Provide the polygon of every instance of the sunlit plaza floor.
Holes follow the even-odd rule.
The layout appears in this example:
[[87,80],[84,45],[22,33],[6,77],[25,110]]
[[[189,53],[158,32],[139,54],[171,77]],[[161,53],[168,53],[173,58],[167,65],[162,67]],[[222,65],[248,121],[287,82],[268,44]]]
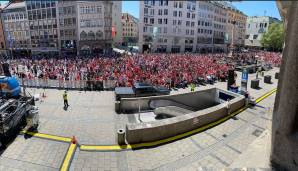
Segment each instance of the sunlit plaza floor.
[[[256,107],[247,109],[239,114],[235,117],[219,125],[205,131],[171,143],[152,148],[136,150],[129,150],[118,152],[93,152],[81,151],[77,148],[70,166],[70,170],[200,170],[249,167],[250,168],[269,168],[268,162],[270,146],[270,140],[272,113],[275,97],[275,93],[262,101]],[[36,103],[40,111],[40,123],[38,131],[47,134],[69,137],[76,136],[79,144],[104,145],[116,144],[116,130],[120,128],[125,128],[126,123],[132,122],[128,116],[123,114],[116,114],[114,110],[114,91],[108,91],[95,92],[85,91],[69,91],[68,93],[70,106],[67,111],[63,109],[63,90],[45,89],[46,97]],[[69,144],[62,142],[48,140],[35,137],[25,139],[23,135],[19,135],[0,155],[0,170],[59,170],[68,149]],[[274,75],[277,70],[276,68],[264,73],[272,76],[273,84],[265,84],[261,76],[260,85],[261,89],[258,90],[250,88],[250,81],[248,84],[248,89],[251,95],[256,98],[264,94],[277,87],[278,80],[274,79]],[[216,87],[226,89],[226,82],[220,82],[212,85],[197,87],[196,91],[212,87]],[[32,94],[42,93],[44,89],[26,89]],[[171,92],[172,94],[190,92],[189,88]],[[237,85],[240,85],[240,73],[238,73]],[[249,74],[249,80],[255,78],[255,74]]]

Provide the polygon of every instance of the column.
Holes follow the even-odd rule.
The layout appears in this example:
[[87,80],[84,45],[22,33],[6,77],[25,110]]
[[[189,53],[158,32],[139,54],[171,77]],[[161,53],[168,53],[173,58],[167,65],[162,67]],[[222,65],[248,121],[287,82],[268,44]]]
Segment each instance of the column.
[[272,139],[271,160],[272,166],[276,168],[276,170],[298,170],[298,79],[297,75],[298,71],[298,25],[298,1],[289,1],[285,3],[291,2],[291,5],[287,6],[287,10],[286,15],[283,11],[279,3],[279,9],[283,15],[287,22],[286,30],[285,47],[283,53],[283,57],[282,64],[280,70],[280,77],[278,85],[278,89],[276,97],[273,115],[272,128]]

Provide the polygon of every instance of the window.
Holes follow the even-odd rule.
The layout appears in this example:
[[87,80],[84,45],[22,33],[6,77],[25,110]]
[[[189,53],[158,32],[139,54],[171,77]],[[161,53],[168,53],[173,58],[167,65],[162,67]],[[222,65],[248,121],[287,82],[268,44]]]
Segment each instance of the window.
[[174,11],[173,14],[174,17],[177,17],[177,11]]
[[166,19],[168,18],[164,19],[164,24],[167,24],[168,23],[168,19]]
[[154,18],[150,18],[150,24],[154,24]]
[[162,19],[158,19],[158,24],[162,24]]
[[258,35],[253,35],[253,39],[257,39]]
[[186,21],[186,26],[190,26],[190,21]]
[[166,35],[167,31],[167,28],[165,26],[164,28],[164,32]]
[[168,15],[168,9],[164,9],[164,15]]
[[179,2],[179,8],[183,8],[183,2]]
[[147,15],[148,15],[148,8],[144,8],[144,14]]
[[154,9],[150,9],[150,15],[154,15]]
[[143,27],[143,32],[147,32],[147,27],[145,27],[147,26]]
[[190,13],[187,13],[187,18],[190,18]]
[[265,23],[264,25],[265,29],[267,27],[267,23]]
[[182,17],[182,11],[179,11],[179,15],[177,16]]
[[164,10],[160,9],[158,11],[158,15],[162,15],[162,11]]
[[195,14],[193,12],[192,17],[193,20],[195,18]]
[[51,9],[49,7],[47,10],[47,17],[48,19],[51,18]]
[[56,8],[52,8],[52,17],[55,18],[56,18]]

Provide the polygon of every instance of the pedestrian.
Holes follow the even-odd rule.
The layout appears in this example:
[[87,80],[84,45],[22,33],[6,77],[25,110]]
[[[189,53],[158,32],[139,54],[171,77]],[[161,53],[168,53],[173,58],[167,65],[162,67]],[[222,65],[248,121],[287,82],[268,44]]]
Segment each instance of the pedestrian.
[[193,82],[191,85],[191,92],[194,92],[195,90],[195,84]]
[[69,106],[68,101],[67,91],[64,91],[63,96],[64,103],[64,107],[67,108]]

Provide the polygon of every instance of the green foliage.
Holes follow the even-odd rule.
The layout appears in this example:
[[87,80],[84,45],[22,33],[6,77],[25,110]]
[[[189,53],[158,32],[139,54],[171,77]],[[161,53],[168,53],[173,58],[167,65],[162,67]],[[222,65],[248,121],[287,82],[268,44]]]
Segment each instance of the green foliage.
[[271,23],[268,30],[265,34],[263,34],[261,41],[262,46],[268,49],[275,50],[282,50],[284,41],[284,27],[282,23]]

